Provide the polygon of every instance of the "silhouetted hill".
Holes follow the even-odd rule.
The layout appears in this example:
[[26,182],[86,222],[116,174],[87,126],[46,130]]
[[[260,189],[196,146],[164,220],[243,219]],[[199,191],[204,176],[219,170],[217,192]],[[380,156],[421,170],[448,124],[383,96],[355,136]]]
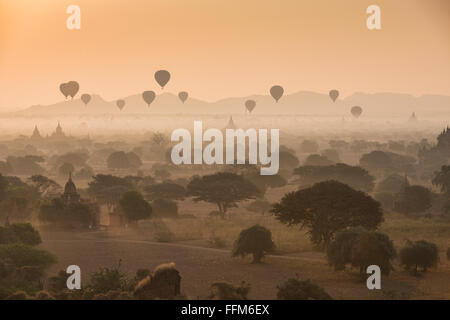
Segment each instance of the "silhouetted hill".
[[98,95],[93,95],[90,103],[86,107],[79,99],[69,100],[46,106],[36,105],[18,112],[25,115],[96,114],[142,113],[149,114],[241,114],[245,112],[244,102],[248,99],[254,99],[258,104],[252,114],[289,114],[343,116],[348,116],[350,108],[355,105],[359,105],[364,109],[363,116],[408,116],[414,111],[419,117],[424,116],[450,116],[450,96],[426,95],[418,97],[406,94],[388,93],[378,93],[372,94],[358,93],[338,99],[334,104],[327,95],[313,92],[301,91],[283,97],[277,104],[272,97],[265,95],[255,95],[246,97],[228,98],[222,99],[215,102],[207,102],[190,97],[184,104],[173,93],[163,93],[157,96],[149,108],[139,94],[134,95],[123,98],[126,102],[125,108],[121,112],[116,106],[116,101],[107,101]]

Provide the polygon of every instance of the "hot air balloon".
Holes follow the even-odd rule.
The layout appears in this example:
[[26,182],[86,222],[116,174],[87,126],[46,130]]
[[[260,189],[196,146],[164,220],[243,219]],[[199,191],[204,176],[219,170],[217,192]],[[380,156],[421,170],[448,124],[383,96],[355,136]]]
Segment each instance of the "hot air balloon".
[[81,99],[86,106],[91,100],[91,95],[87,94],[83,94],[81,97]]
[[164,87],[169,81],[171,76],[169,72],[165,70],[160,70],[156,72],[154,76],[156,81],[161,87],[163,90],[164,88]]
[[75,81],[71,81],[67,83],[68,92],[72,99],[73,99],[79,90],[79,84]]
[[281,86],[277,85],[275,86],[274,86],[270,89],[270,93],[273,98],[278,102],[281,97],[282,97],[284,93],[284,89]]
[[123,109],[125,105],[125,101],[121,99],[119,100],[117,100],[116,104],[117,106],[120,110],[121,112],[122,110]]
[[188,92],[182,91],[183,92],[179,92],[178,95],[179,99],[183,102],[181,103],[186,103],[184,102],[188,99],[189,95]]
[[69,95],[69,88],[67,83],[64,83],[60,84],[60,88],[59,86],[61,93],[65,96],[66,100]]
[[351,111],[352,115],[356,118],[359,118],[363,111],[363,109],[359,106],[355,106],[353,107],[352,107]]
[[252,100],[248,100],[245,102],[245,106],[247,110],[248,110],[250,114],[256,106],[256,101]]
[[335,102],[339,96],[339,91],[337,90],[331,90],[329,93],[329,95],[333,102]]
[[154,91],[144,91],[142,95],[143,99],[147,104],[149,107],[154,100],[156,96]]

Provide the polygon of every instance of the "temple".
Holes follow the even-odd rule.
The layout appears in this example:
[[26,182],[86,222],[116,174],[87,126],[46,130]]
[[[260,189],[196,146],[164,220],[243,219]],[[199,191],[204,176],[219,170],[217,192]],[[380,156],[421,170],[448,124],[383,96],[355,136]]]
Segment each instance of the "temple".
[[66,137],[59,122],[58,121],[58,125],[55,131],[52,135],[51,137],[54,138],[64,138]]
[[449,151],[450,151],[450,129],[447,125],[447,128],[443,130],[443,132],[439,135],[437,139],[438,141],[437,148],[444,151],[444,150]]
[[228,123],[224,129],[236,129],[236,125],[234,123],[232,116],[230,116],[230,118],[228,122]]
[[34,129],[33,133],[31,137],[31,139],[41,139],[42,137],[38,129],[37,124]]
[[61,197],[66,204],[80,202],[80,196],[77,191],[76,187],[73,181],[72,180],[72,176],[70,172],[69,177],[69,178],[65,186],[64,192]]

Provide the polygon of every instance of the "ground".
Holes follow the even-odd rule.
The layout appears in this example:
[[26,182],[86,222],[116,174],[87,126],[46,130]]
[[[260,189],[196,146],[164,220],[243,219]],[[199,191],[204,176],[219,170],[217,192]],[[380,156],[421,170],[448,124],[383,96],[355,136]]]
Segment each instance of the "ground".
[[[264,215],[252,214],[241,208],[236,209],[229,219],[208,218],[207,213],[215,208],[207,204],[183,202],[190,209],[182,210],[182,214],[192,214],[197,211],[196,218],[166,219],[155,222],[151,220],[141,222],[138,226],[131,226],[126,229],[69,233],[59,232],[43,232],[43,247],[58,256],[59,262],[50,271],[50,275],[72,264],[80,265],[82,272],[82,278],[86,282],[90,274],[102,266],[113,267],[121,261],[121,270],[126,272],[132,277],[137,269],[142,268],[152,269],[162,263],[175,262],[182,276],[182,292],[191,299],[208,298],[210,285],[215,282],[226,281],[237,285],[244,281],[251,285],[249,299],[276,299],[277,286],[289,278],[311,279],[323,287],[335,299],[450,299],[450,264],[444,255],[450,242],[450,222],[439,218],[421,219],[411,219],[400,215],[388,214],[380,229],[392,238],[397,249],[404,245],[405,239],[417,240],[424,239],[437,243],[441,252],[441,260],[439,266],[420,277],[414,277],[396,264],[395,269],[388,277],[382,276],[382,290],[369,291],[364,281],[359,278],[357,270],[349,270],[337,272],[327,265],[324,253],[316,250],[311,244],[306,233],[294,227],[285,227],[268,214]],[[230,249],[240,230],[258,222],[271,230],[278,249],[274,254],[266,257],[263,264],[251,264],[251,259],[232,258]],[[161,228],[169,231],[169,235],[165,237],[158,236]]]

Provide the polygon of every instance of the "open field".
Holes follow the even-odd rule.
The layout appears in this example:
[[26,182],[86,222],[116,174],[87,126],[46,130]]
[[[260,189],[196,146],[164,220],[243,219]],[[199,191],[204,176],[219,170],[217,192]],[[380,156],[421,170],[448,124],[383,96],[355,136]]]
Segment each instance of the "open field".
[[[382,290],[378,292],[370,291],[366,288],[365,282],[361,281],[356,270],[337,272],[327,265],[325,254],[314,249],[305,233],[297,228],[284,226],[268,215],[260,216],[236,209],[231,219],[224,220],[203,217],[144,221],[137,227],[112,231],[73,233],[43,233],[44,241],[42,246],[58,256],[59,263],[51,269],[51,274],[71,264],[80,265],[84,280],[101,266],[116,267],[121,259],[121,270],[127,272],[131,277],[139,267],[152,269],[162,263],[175,262],[182,276],[182,292],[191,299],[207,298],[209,294],[209,287],[212,283],[224,281],[238,285],[241,281],[245,281],[251,285],[249,299],[272,299],[276,297],[277,285],[290,278],[297,276],[302,279],[311,279],[323,286],[326,291],[336,299],[450,299],[450,265],[445,256],[445,251],[450,241],[450,222],[436,219],[412,219],[399,215],[387,215],[380,229],[392,238],[397,249],[404,245],[404,239],[424,239],[437,243],[441,252],[441,261],[436,269],[432,269],[422,277],[414,277],[397,265],[389,277],[382,277]],[[265,259],[265,263],[260,265],[251,264],[249,259],[231,258],[231,247],[240,230],[256,223],[263,225],[272,230],[274,242],[278,245],[276,252]],[[163,224],[166,231],[170,230],[170,238],[161,238],[154,226]],[[206,211],[210,206],[198,204],[196,206]]]

